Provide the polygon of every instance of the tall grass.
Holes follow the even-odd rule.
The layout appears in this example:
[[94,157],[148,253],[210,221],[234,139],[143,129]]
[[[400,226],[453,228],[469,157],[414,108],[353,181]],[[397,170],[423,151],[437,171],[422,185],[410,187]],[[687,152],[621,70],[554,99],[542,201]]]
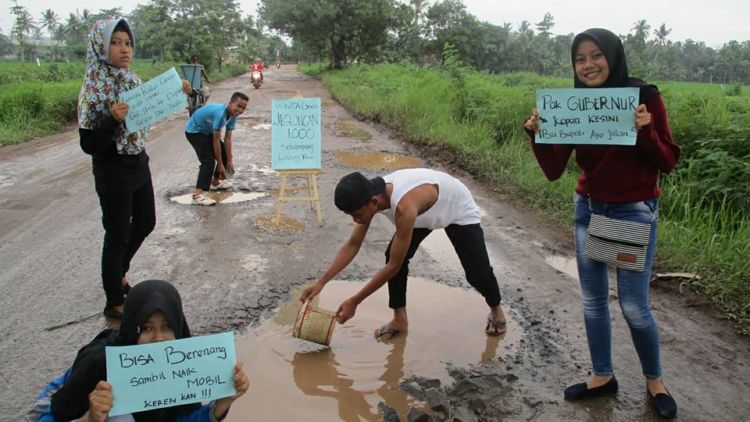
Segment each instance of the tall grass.
[[[546,211],[563,224],[572,224],[573,207],[571,198],[578,171],[572,159],[560,180],[550,184],[539,169],[521,125],[533,106],[536,89],[551,87],[570,87],[568,79],[545,78],[532,74],[487,75],[465,70],[456,78],[456,72],[399,65],[357,65],[342,71],[323,73],[322,78],[340,104],[364,118],[381,122],[399,131],[403,137],[412,141],[451,149],[458,163],[476,175]],[[729,97],[714,87],[701,87],[701,94],[696,94],[682,84],[662,84],[662,89],[668,106],[674,137],[685,149],[679,169],[662,179],[661,223],[659,227],[659,267],[664,270],[693,271],[703,276],[692,285],[711,298],[746,329],[750,327],[750,213],[742,201],[744,189],[750,189],[750,166],[746,174],[741,170],[750,165],[750,156],[743,156],[746,146],[750,151],[750,137],[742,139],[744,123],[750,125],[750,100],[747,96]],[[735,180],[712,174],[716,165],[730,168]]]
[[[0,145],[10,144],[53,133],[76,119],[78,95],[82,81],[85,67],[83,63],[53,64],[40,67],[30,64],[0,63],[0,99]],[[178,63],[155,63],[139,61],[133,64],[133,69],[144,82],[175,66],[179,71]],[[245,69],[242,65],[230,65],[224,67],[221,72],[216,71],[209,74],[213,82],[243,73]],[[2,84],[7,80],[13,82]]]

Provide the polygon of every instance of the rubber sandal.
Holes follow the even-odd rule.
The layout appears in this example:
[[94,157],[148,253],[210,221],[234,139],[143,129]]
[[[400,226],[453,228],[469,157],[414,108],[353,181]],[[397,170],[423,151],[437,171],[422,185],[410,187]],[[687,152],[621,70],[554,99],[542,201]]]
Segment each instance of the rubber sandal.
[[123,312],[119,310],[114,307],[105,307],[103,314],[106,318],[117,319],[121,319],[123,315]]
[[503,334],[507,331],[507,324],[505,320],[496,320],[492,318],[491,313],[487,317],[487,321],[486,325],[485,332],[488,336],[499,336]]
[[[402,330],[386,327],[388,326],[384,325],[379,328],[375,330],[375,336],[376,340],[381,341],[388,340],[402,333]],[[382,338],[387,335],[389,337]]]

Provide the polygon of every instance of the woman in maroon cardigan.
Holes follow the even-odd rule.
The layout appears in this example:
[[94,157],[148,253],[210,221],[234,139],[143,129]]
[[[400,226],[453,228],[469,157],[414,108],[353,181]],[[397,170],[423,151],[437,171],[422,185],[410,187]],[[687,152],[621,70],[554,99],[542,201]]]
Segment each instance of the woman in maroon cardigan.
[[581,88],[637,87],[640,91],[639,103],[634,116],[637,138],[635,146],[538,144],[534,140],[534,134],[539,131],[539,116],[536,109],[523,125],[532,141],[533,151],[548,180],[556,180],[562,175],[571,153],[575,151],[577,165],[582,170],[575,191],[575,231],[577,262],[581,286],[585,325],[594,374],[585,382],[570,386],[565,391],[565,399],[576,400],[616,393],[618,386],[612,363],[607,264],[590,259],[583,254],[591,212],[613,218],[651,224],[651,233],[644,272],[617,269],[618,298],[640,360],[650,402],[661,417],[675,418],[677,410],[675,402],[662,382],[658,330],[650,311],[648,290],[656,243],[656,226],[658,219],[659,173],[671,171],[679,159],[680,149],[672,139],[664,102],[657,88],[638,79],[629,77],[623,46],[618,37],[608,30],[596,28],[584,31],[575,37],[571,50],[574,73],[574,87]]

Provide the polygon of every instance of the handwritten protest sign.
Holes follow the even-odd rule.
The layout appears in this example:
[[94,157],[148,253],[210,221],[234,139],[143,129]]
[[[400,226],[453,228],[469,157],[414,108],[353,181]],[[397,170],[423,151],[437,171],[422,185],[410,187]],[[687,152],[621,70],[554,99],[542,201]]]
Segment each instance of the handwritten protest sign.
[[635,145],[637,133],[634,122],[635,111],[639,101],[639,88],[608,88],[588,89],[575,88],[577,89],[550,89],[537,91],[536,103],[540,118],[540,130],[535,136],[536,143],[561,144],[631,145]]
[[319,169],[321,165],[321,103],[320,98],[294,98],[283,100],[272,100],[272,169],[279,170]]
[[106,347],[107,380],[113,387],[114,403],[109,415],[114,416],[136,412],[210,400],[235,395],[233,372],[236,361],[233,332],[132,346]]
[[129,134],[143,129],[186,106],[187,97],[182,90],[182,81],[175,69],[171,69],[133,89],[120,94],[120,99],[130,107],[125,121]]

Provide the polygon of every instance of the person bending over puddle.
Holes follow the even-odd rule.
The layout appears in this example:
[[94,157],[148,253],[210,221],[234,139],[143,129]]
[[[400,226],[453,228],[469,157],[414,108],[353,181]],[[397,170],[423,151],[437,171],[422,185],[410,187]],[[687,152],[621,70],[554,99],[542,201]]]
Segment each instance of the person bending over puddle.
[[[169,282],[158,280],[146,280],[134,286],[126,298],[120,330],[104,330],[90,343],[80,350],[71,368],[59,379],[48,385],[30,414],[30,420],[47,421],[67,421],[82,417],[88,412],[87,421],[105,422],[113,403],[114,392],[111,384],[107,383],[105,346],[122,346],[151,343],[191,337],[182,307],[181,299],[176,289]],[[144,421],[160,421],[207,422],[225,419],[232,403],[249,390],[249,380],[242,367],[242,362],[235,365],[233,380],[237,395],[220,399],[203,406],[199,403],[189,404],[135,413],[121,420]],[[50,391],[53,384],[62,384],[57,391]]]
[[[235,128],[237,117],[245,111],[249,97],[241,92],[234,92],[228,104],[214,103],[207,104],[195,111],[188,121],[185,127],[185,136],[195,151],[200,163],[197,181],[192,197],[192,205],[215,205],[216,201],[210,198],[204,193],[210,189],[219,190],[229,189],[234,185],[226,178],[234,172],[232,148],[232,134]],[[224,138],[222,141],[222,130],[224,130]]]
[[326,272],[314,283],[304,289],[300,298],[303,302],[317,296],[325,285],[351,262],[358,253],[375,214],[382,213],[396,226],[396,231],[386,250],[386,263],[360,291],[340,305],[336,314],[338,322],[342,324],[354,316],[359,303],[388,282],[389,307],[394,310],[393,319],[375,331],[375,338],[385,340],[407,330],[408,324],[406,309],[406,286],[409,262],[422,241],[435,229],[444,229],[458,255],[468,282],[481,293],[490,309],[485,330],[487,335],[502,335],[506,330],[505,316],[500,305],[501,297],[496,279],[489,261],[481,226],[479,209],[467,187],[455,178],[443,172],[422,168],[400,170],[384,176],[370,179],[358,172],[346,175],[339,182],[335,190],[334,201],[338,209],[351,216],[355,224],[350,237],[338,251]]

